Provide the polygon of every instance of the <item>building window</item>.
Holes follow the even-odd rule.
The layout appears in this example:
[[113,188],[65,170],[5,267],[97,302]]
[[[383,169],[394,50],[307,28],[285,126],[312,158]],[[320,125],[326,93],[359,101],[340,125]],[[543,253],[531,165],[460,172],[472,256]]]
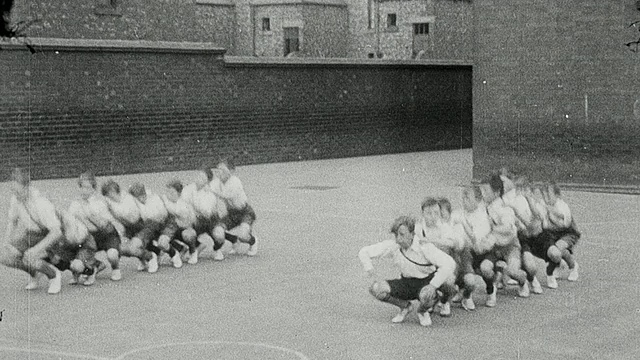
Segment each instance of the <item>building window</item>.
[[271,31],[270,22],[270,18],[266,17],[265,17],[263,18],[262,19],[262,31]]
[[284,33],[284,57],[291,53],[300,51],[299,31],[299,27],[283,27]]
[[414,34],[417,35],[425,35],[429,34],[429,23],[415,23],[414,26]]
[[387,28],[395,28],[397,25],[397,17],[395,13],[391,13],[393,14],[387,14]]

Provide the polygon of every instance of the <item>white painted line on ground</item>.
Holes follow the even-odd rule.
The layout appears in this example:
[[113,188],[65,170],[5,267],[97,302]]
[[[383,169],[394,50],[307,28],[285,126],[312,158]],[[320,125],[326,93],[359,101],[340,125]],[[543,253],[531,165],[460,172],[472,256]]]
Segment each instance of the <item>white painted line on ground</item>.
[[29,348],[19,348],[0,346],[0,350],[10,352],[18,352],[22,353],[33,354],[52,355],[62,357],[63,359],[72,358],[86,359],[99,360],[112,360],[114,359],[85,354],[80,354],[64,352],[49,350],[41,350]]
[[123,360],[129,356],[134,354],[157,349],[179,346],[196,345],[211,345],[215,346],[224,345],[238,346],[257,347],[265,348],[279,351],[295,355],[301,360],[310,360],[307,356],[300,352],[288,348],[272,345],[261,343],[242,342],[222,341],[194,341],[190,342],[185,342],[154,345],[135,349],[122,354],[113,360]]

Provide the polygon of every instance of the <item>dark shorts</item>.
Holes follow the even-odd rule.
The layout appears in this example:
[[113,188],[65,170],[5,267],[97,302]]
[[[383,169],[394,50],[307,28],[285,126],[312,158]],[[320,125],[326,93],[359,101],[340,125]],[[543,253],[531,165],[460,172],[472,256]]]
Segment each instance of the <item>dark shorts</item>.
[[170,217],[166,223],[164,229],[162,230],[162,234],[168,237],[172,240],[178,240],[184,242],[184,239],[182,235],[183,231],[193,228],[187,228],[179,226],[176,221],[174,217]]
[[393,297],[403,300],[418,300],[421,289],[430,283],[436,273],[431,273],[428,277],[420,279],[416,278],[408,278],[402,277],[399,279],[389,280],[387,281],[391,289],[390,294]]
[[472,264],[472,268],[476,274],[481,274],[481,263],[485,260],[489,260],[495,265],[496,262],[500,260],[499,254],[495,251],[492,250],[483,254],[478,254],[473,251],[471,251]]
[[177,223],[174,217],[170,216],[166,222],[164,227],[162,230],[161,235],[163,235],[167,236],[172,239],[177,235],[178,235],[180,228]]
[[145,247],[152,243],[153,241],[158,239],[162,234],[165,227],[168,221],[162,222],[149,221],[145,221],[140,231],[136,233],[134,237],[139,238],[142,242]]
[[581,235],[579,231],[577,231],[574,227],[570,227],[570,228],[558,230],[552,230],[548,231],[553,235],[551,236],[555,239],[554,243],[560,240],[565,241],[569,245],[568,249],[571,250],[577,244],[579,239]]
[[222,225],[227,229],[232,229],[238,226],[243,223],[247,224],[252,225],[256,219],[256,215],[254,210],[248,203],[244,208],[238,209],[228,208],[228,214],[222,220]]
[[195,232],[196,230],[197,235],[204,234],[211,234],[213,230],[221,221],[216,215],[211,218],[197,217],[196,222],[194,226]]
[[137,234],[144,229],[144,222],[141,220],[137,222],[138,223],[124,225],[125,229],[125,236],[130,239],[134,237]]
[[91,267],[96,263],[95,255],[97,248],[94,238],[90,235],[83,244],[77,245],[64,242],[58,242],[47,251],[48,256],[46,260],[47,261],[57,267],[60,271],[68,270],[70,265],[73,260],[77,259],[83,262],[84,266]]
[[535,236],[519,236],[519,240],[521,245],[521,253],[529,252],[536,257],[540,258],[546,262],[549,262],[548,251],[551,246],[555,244],[550,232],[545,231]]
[[100,229],[97,231],[91,233],[95,241],[97,247],[97,251],[106,251],[112,249],[120,250],[121,240],[119,235],[117,231],[113,225],[110,223],[106,229]]
[[457,278],[462,279],[465,275],[470,273],[474,274],[473,261],[474,260],[471,249],[466,248],[459,252],[455,252],[452,256],[456,262],[457,266],[456,272]]

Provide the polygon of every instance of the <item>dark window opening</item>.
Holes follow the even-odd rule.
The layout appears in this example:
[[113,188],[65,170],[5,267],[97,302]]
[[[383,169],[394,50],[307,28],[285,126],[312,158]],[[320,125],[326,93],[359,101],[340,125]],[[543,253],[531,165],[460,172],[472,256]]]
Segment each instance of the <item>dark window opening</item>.
[[270,18],[264,17],[266,18],[262,18],[262,30],[265,31],[270,31],[271,29],[270,22]]
[[387,17],[387,28],[392,28],[397,26],[397,18],[396,14],[388,14]]
[[429,33],[429,23],[415,23],[414,26],[414,34],[417,35],[425,35]]
[[299,27],[283,27],[284,33],[284,57],[291,53],[300,51],[299,31]]

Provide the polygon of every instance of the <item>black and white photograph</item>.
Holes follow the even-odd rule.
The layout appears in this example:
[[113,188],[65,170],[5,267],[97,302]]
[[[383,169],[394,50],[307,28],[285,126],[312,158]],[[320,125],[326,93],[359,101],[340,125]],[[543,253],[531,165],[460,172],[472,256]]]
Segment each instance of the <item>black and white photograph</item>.
[[143,360],[147,359],[232,360],[461,360],[640,360],[640,85],[640,0],[0,0],[0,360]]

